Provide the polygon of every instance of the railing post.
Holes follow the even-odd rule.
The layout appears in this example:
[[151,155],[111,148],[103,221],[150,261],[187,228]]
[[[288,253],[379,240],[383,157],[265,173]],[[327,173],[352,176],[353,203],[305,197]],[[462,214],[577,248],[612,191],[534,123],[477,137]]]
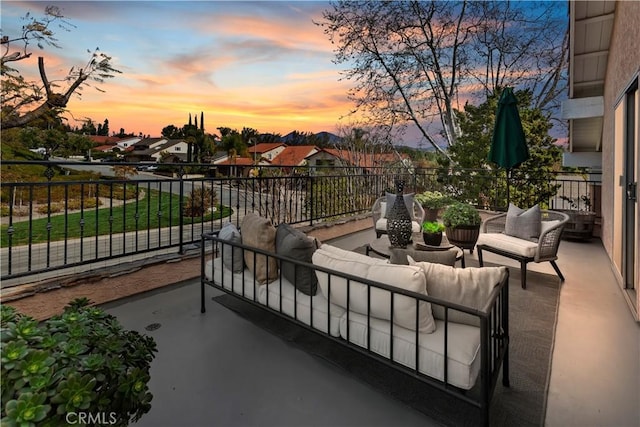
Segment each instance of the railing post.
[[313,176],[308,176],[309,180],[309,192],[310,196],[309,201],[309,221],[310,225],[313,225],[314,211],[314,202],[315,204],[314,195],[314,181]]
[[179,166],[177,173],[179,178],[179,254],[184,254],[184,239],[183,235],[184,229],[184,203],[183,199],[184,193],[184,178],[185,171],[183,166]]

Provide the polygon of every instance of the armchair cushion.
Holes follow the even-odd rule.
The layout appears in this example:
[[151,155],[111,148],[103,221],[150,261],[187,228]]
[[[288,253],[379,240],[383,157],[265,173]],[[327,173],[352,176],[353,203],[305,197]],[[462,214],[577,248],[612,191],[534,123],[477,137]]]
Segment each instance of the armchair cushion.
[[[376,223],[376,230],[382,230],[386,232],[387,228],[387,223],[388,221],[386,217],[382,218],[380,218]],[[412,221],[412,233],[418,233],[421,231],[421,227],[419,223],[416,221]]]
[[541,211],[539,205],[536,205],[527,210],[524,210],[510,203],[507,213],[505,227],[505,234],[511,236],[529,240],[537,239],[540,235],[541,225]]
[[529,258],[534,258],[538,247],[538,243],[528,240],[500,233],[480,233],[478,238],[477,245],[484,245],[498,249],[524,257]]

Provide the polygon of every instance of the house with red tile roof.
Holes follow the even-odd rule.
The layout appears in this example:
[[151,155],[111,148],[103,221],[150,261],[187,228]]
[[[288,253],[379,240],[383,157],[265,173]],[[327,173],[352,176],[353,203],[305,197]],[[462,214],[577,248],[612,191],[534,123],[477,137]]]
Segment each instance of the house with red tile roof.
[[88,135],[84,135],[88,138],[93,142],[95,146],[103,146],[107,145],[111,146],[115,146],[122,138],[114,136],[110,136]]
[[309,167],[331,167],[336,166],[347,167],[357,167],[366,170],[385,166],[389,166],[408,159],[407,154],[385,153],[365,153],[345,149],[333,148],[322,148],[317,152],[309,156],[307,159]]
[[271,161],[283,151],[287,146],[286,144],[279,142],[274,143],[259,143],[255,145],[248,148],[248,153],[249,157],[258,159],[262,158]]
[[271,162],[272,165],[279,166],[301,166],[306,165],[306,158],[318,152],[319,151],[318,147],[311,145],[301,145],[299,146],[288,146],[275,157]]

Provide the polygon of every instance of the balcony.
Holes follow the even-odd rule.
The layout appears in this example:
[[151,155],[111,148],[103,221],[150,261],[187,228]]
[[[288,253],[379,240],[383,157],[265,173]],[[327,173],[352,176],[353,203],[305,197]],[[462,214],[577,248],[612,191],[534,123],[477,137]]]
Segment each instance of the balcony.
[[[349,372],[325,360],[304,352],[210,300],[207,313],[199,314],[199,258],[191,257],[188,248],[179,256],[170,256],[170,262],[158,254],[152,266],[140,267],[133,258],[142,254],[130,255],[103,262],[105,271],[100,282],[93,283],[88,279],[76,286],[43,292],[17,300],[13,304],[27,312],[45,312],[55,299],[63,303],[75,295],[85,295],[101,303],[127,327],[153,336],[160,350],[153,363],[150,384],[154,398],[151,411],[138,422],[140,426],[261,425],[441,425],[439,421],[390,396],[383,390],[370,386]],[[616,284],[609,260],[599,240],[587,242],[562,241],[558,263],[567,279],[561,286],[546,405],[545,426],[640,426],[640,397],[640,328],[627,309],[622,292]],[[370,228],[325,240],[342,248],[354,250],[376,237]],[[517,263],[486,253],[485,262],[508,265],[517,269]],[[108,262],[117,263],[131,260],[133,273],[124,274]],[[553,275],[552,266],[532,264],[530,270]],[[60,275],[66,270],[58,269],[51,272],[38,272],[36,276]],[[218,291],[207,289],[207,299],[216,296]],[[465,255],[470,263],[476,260],[475,253]],[[162,249],[175,254],[176,247]],[[3,299],[11,289],[3,288]]]
[[[104,304],[108,311],[118,317],[125,326],[153,336],[160,350],[153,364],[150,384],[154,399],[151,411],[138,422],[142,426],[224,425],[228,426],[275,425],[439,425],[433,420],[327,361],[306,353],[237,315],[223,306],[209,301],[207,314],[199,314],[198,258],[179,263],[159,264],[136,277],[134,287],[157,289]],[[567,278],[561,288],[548,394],[545,426],[640,426],[640,414],[637,403],[640,396],[640,328],[627,310],[620,289],[616,286],[605,252],[598,240],[587,243],[565,242],[561,243],[559,264]],[[331,240],[332,244],[348,249],[355,249],[374,238],[373,230],[366,230]],[[132,285],[130,274],[103,280],[100,285],[116,288]],[[63,289],[20,300],[17,304],[35,307]],[[168,284],[157,278],[168,276],[177,270],[182,272],[184,280]],[[530,268],[543,273],[554,274],[550,266],[533,264]],[[504,262],[518,269],[515,263],[486,254],[486,262]],[[207,288],[207,299],[217,295],[219,291]],[[90,284],[70,289],[96,288]],[[285,368],[287,375],[276,374]]]

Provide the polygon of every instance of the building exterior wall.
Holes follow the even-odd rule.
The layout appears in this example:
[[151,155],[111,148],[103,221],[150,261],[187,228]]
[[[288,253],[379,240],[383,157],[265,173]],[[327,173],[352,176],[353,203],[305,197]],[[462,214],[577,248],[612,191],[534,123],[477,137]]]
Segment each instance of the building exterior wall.
[[[616,134],[620,133],[620,123],[616,122],[616,106],[623,94],[640,70],[640,2],[630,1],[616,1],[615,19],[609,53],[605,83],[604,100],[603,140],[602,147],[603,171],[602,211],[603,220],[602,229],[602,239],[605,249],[612,260],[612,264],[617,276],[622,278],[622,273],[616,259],[620,256],[618,247],[621,243],[620,228],[615,226],[616,222],[620,220],[620,211],[617,215],[614,206],[614,196],[622,192],[618,171],[623,147],[616,146]],[[636,250],[636,271],[638,271],[640,254]],[[636,304],[636,310],[640,305],[640,299]],[[620,121],[620,114],[618,114],[618,122]]]

